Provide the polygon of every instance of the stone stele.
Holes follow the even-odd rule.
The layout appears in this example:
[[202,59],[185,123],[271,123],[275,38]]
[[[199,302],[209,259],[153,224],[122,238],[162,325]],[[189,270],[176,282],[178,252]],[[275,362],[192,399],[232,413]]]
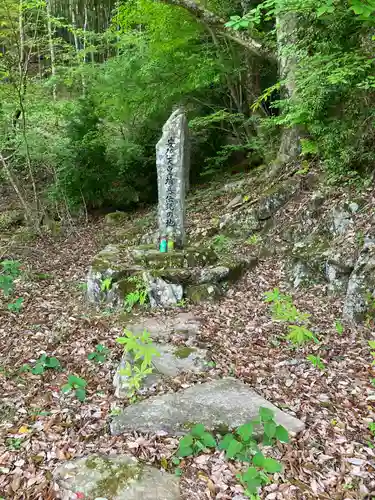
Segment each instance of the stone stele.
[[189,171],[189,145],[187,119],[182,109],[177,109],[171,115],[165,124],[163,128],[162,136],[156,146],[156,157],[158,184],[158,211],[159,237],[168,237],[174,240],[176,247],[183,247],[185,240],[185,198],[188,187]]

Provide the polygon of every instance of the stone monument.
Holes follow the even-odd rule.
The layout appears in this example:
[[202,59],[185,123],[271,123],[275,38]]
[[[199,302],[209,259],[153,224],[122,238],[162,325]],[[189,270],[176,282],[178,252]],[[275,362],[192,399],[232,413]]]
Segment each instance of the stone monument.
[[183,248],[185,241],[185,197],[189,182],[189,166],[190,168],[188,129],[187,120],[183,109],[178,108],[171,115],[165,124],[163,128],[162,136],[156,146],[156,157],[158,184],[158,214],[159,238],[167,238],[174,241],[176,248]]

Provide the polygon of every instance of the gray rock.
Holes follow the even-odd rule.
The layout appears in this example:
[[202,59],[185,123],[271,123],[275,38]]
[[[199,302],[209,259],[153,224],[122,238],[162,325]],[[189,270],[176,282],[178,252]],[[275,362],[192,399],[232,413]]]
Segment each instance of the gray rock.
[[335,235],[341,235],[345,233],[349,227],[353,224],[352,213],[344,208],[337,207],[332,210],[332,220],[329,230]]
[[182,373],[192,372],[193,373],[200,373],[207,370],[207,351],[203,349],[199,349],[195,347],[179,346],[179,347],[168,344],[156,344],[156,349],[160,352],[160,357],[154,357],[153,364],[157,373],[170,377],[174,377]]
[[54,471],[54,477],[61,490],[62,500],[72,500],[76,498],[76,492],[82,493],[89,500],[101,499],[114,500],[180,500],[179,485],[179,479],[174,475],[159,470],[151,466],[142,464],[132,456],[124,455],[109,456],[94,455],[65,462]]
[[226,208],[229,209],[237,207],[243,204],[243,196],[240,194],[239,194],[229,202]]
[[[128,397],[128,392],[130,388],[129,383],[129,377],[121,373],[125,369],[128,361],[132,365],[134,364],[132,358],[127,355],[122,358],[114,376],[113,380],[113,384],[115,391],[115,397],[120,399],[124,399]],[[147,393],[151,389],[160,381],[162,377],[161,374],[153,373],[148,375],[142,380],[141,387],[139,392],[143,394]]]
[[128,406],[122,413],[114,418],[111,423],[111,431],[114,436],[129,431],[150,432],[165,431],[173,435],[179,435],[187,433],[187,426],[193,423],[201,423],[211,430],[224,425],[230,428],[235,428],[257,416],[259,412],[259,408],[263,406],[272,409],[275,413],[275,420],[292,432],[297,433],[304,429],[304,424],[300,420],[285,413],[259,395],[253,390],[238,380],[228,378],[196,385],[180,392],[153,397],[141,402]]
[[368,296],[375,296],[375,239],[366,238],[364,245],[359,255],[353,271],[350,276],[345,300],[343,308],[343,315],[344,319],[358,323],[364,320],[368,309]]
[[[154,369],[153,373],[144,378],[142,382],[142,392],[145,393],[161,380],[162,376],[169,377],[175,377],[183,373],[202,373],[208,369],[207,358],[207,351],[205,350],[187,346],[176,346],[169,344],[163,344],[155,343],[155,347],[161,356],[153,358],[153,365]],[[126,363],[134,364],[133,360],[127,355],[122,358],[114,377],[113,384],[115,388],[115,396],[119,398],[126,398],[129,387],[127,376],[120,373],[126,367]]]
[[171,318],[148,318],[138,322],[127,324],[127,328],[134,333],[142,333],[145,329],[150,333],[151,338],[155,341],[164,342],[168,342],[173,334],[183,335],[185,339],[193,339],[200,330],[201,324],[200,320],[190,312],[181,312]]
[[183,297],[183,287],[177,284],[169,283],[158,277],[153,277],[150,273],[146,272],[142,274],[146,285],[151,307],[169,307],[174,305],[178,303]]
[[156,157],[158,184],[158,210],[159,232],[160,237],[167,236],[171,236],[175,241],[177,246],[183,246],[185,242],[185,197],[189,182],[189,150],[188,129],[187,120],[182,109],[176,109],[172,114],[164,125],[162,136],[156,147]]

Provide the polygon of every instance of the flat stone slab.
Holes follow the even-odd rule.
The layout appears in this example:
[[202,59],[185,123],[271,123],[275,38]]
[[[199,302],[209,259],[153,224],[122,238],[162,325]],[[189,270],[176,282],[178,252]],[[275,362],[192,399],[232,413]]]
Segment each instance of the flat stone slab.
[[254,418],[259,414],[259,407],[269,407],[275,414],[275,419],[278,424],[283,426],[290,432],[297,433],[304,429],[304,423],[292,416],[288,415],[259,395],[251,388],[240,381],[232,378],[227,378],[193,386],[181,392],[152,397],[144,401],[129,406],[119,415],[114,418],[111,423],[111,433],[115,435],[130,431],[150,432],[165,431],[172,435],[178,435],[185,434],[191,424],[200,423],[212,430],[224,425],[231,429],[236,428]]
[[146,329],[150,334],[151,338],[155,341],[164,342],[168,342],[170,338],[173,334],[178,334],[186,338],[195,337],[199,331],[201,323],[191,312],[180,312],[176,316],[164,319],[158,318],[146,318],[137,322],[129,323],[125,326],[135,334],[137,333],[141,333]]
[[[153,364],[154,370],[152,374],[146,376],[141,385],[141,392],[147,392],[164,377],[175,377],[183,373],[201,373],[209,369],[206,350],[188,346],[177,346],[170,344],[164,344],[154,343],[155,347],[161,355],[153,357]],[[121,371],[125,369],[128,361],[132,364],[132,360],[129,356],[124,356],[121,361],[113,379],[113,384],[115,388],[115,396],[118,398],[126,398],[129,387],[128,381],[129,379],[127,375],[122,375]]]
[[66,462],[55,470],[54,475],[55,480],[61,489],[62,500],[77,500],[77,493],[81,493],[85,499],[92,500],[100,499],[113,500],[180,500],[179,485],[179,479],[174,475],[159,470],[149,465],[143,465],[135,458],[127,455],[111,456],[93,455]]

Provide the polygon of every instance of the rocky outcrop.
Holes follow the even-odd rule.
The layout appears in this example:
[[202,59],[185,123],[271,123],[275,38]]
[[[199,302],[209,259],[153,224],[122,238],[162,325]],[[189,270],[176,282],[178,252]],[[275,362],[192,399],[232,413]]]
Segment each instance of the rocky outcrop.
[[375,297],[375,239],[370,238],[366,238],[364,245],[355,264],[354,269],[350,276],[347,289],[343,310],[343,314],[344,318],[350,321],[359,322],[365,320],[366,313],[371,312],[371,302],[373,302]]

